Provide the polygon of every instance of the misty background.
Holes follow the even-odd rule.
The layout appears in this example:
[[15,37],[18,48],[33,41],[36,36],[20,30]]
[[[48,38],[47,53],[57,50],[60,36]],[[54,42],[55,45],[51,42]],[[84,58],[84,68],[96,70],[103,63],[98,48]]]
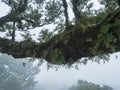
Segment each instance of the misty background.
[[[24,80],[20,83],[25,82],[27,83],[29,87],[34,84],[35,84],[35,85],[34,89],[29,89],[32,90],[69,90],[67,89],[73,86],[73,85],[77,85],[78,80],[82,80],[90,82],[101,85],[105,85],[109,86],[113,88],[113,90],[119,90],[120,86],[120,77],[119,79],[120,71],[119,72],[120,64],[120,59],[119,55],[120,53],[115,53],[110,56],[110,60],[108,62],[104,63],[101,61],[100,64],[95,62],[90,61],[85,65],[78,65],[78,71],[74,66],[73,68],[59,67],[57,71],[56,68],[51,69],[53,68],[48,69],[47,66],[47,62],[43,61],[45,62],[40,66],[38,68],[38,60],[34,61],[35,62],[26,62],[26,60],[20,59],[18,60],[17,58],[16,60],[11,56],[4,54],[0,54],[0,66],[1,66],[3,61],[6,66],[7,69],[7,65],[10,66],[11,70],[12,70],[12,74],[17,73],[14,75],[18,75],[14,78],[16,81],[23,80],[20,78],[26,77],[24,78],[28,80],[26,80]],[[12,86],[16,85],[17,87],[20,86],[15,84]],[[33,79],[35,81],[30,81]],[[11,72],[8,74],[7,74],[8,76]],[[20,73],[21,71],[22,73],[22,74]],[[34,82],[38,81],[37,82],[37,83]],[[6,85],[6,84],[7,83],[3,84]],[[7,89],[6,89],[4,90],[9,90]],[[24,65],[25,62],[25,67]],[[1,67],[0,70],[1,72]],[[11,79],[10,82],[11,84]],[[12,64],[12,68],[11,66]],[[1,82],[1,78],[0,80]],[[31,84],[32,82],[33,84]],[[20,90],[22,90],[21,88]],[[32,64],[33,63],[33,66]],[[17,70],[14,70],[15,69]],[[27,78],[28,76],[28,79]]]
[[120,64],[120,58],[116,59],[117,58],[115,57],[120,55],[120,53],[114,53],[116,54],[112,54],[109,61],[105,63],[105,64],[101,62],[101,64],[99,64],[95,62],[88,62],[88,64],[86,65],[79,65],[79,70],[77,70],[74,68],[69,69],[63,68],[59,68],[57,72],[55,69],[51,69],[47,71],[46,64],[44,64],[39,68],[41,69],[40,73],[36,76],[36,80],[38,80],[41,85],[47,88],[45,89],[48,90],[60,90],[60,88],[65,87],[66,87],[66,88],[76,84],[79,79],[86,80],[90,82],[96,83],[102,85],[106,85],[110,86],[114,88],[114,90],[119,90],[120,88],[120,77],[119,79],[120,71],[119,72]]

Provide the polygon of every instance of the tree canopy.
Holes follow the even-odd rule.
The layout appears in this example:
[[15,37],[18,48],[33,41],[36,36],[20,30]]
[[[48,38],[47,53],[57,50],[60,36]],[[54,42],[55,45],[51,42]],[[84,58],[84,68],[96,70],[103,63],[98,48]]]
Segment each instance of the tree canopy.
[[[93,3],[89,0],[33,0],[0,0],[4,3],[10,7],[10,11],[4,16],[0,17],[0,32],[6,32],[7,36],[11,37],[11,39],[5,38],[0,37],[0,52],[9,54],[16,58],[24,58],[29,57],[36,58],[40,58],[44,59],[50,63],[55,64],[72,64],[77,61],[84,57],[92,57],[97,56],[102,57],[111,53],[118,52],[120,49],[120,18],[119,20],[120,14],[120,0],[99,0],[99,2],[102,6],[102,8],[98,9],[99,10],[93,9]],[[41,29],[38,41],[36,42],[33,40],[29,31],[37,27],[41,27],[52,24],[56,27],[52,31],[49,29]],[[24,32],[26,33],[21,36],[25,38],[24,39],[23,41],[16,41],[16,35],[17,31]],[[68,10],[70,7],[71,9],[74,14],[74,18],[71,18],[69,10]]]
[[0,77],[0,90],[33,90],[34,86],[36,85],[37,81],[33,80],[35,79],[35,75],[37,75],[38,74],[40,70],[39,70],[38,66],[34,65],[33,65],[32,61],[31,63],[29,62],[28,64],[28,61],[22,60],[16,60],[12,57],[9,56],[5,54],[4,55],[0,55],[0,74],[1,72]]
[[113,90],[113,88],[106,85],[100,86],[100,85],[89,82],[81,80],[78,80],[77,85],[74,85],[68,89],[71,90]]

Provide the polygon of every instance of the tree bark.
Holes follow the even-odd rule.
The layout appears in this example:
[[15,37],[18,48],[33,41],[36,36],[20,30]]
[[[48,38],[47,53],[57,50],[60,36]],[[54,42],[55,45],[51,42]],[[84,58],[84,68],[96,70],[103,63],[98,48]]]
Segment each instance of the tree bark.
[[117,2],[120,8],[120,0],[117,0]]
[[79,0],[72,0],[73,11],[75,16],[75,22],[79,21],[81,18],[81,13],[78,8],[79,4]]
[[66,21],[65,22],[67,27],[68,22],[69,23],[68,10],[68,6],[66,0],[62,0],[64,9],[64,13]]

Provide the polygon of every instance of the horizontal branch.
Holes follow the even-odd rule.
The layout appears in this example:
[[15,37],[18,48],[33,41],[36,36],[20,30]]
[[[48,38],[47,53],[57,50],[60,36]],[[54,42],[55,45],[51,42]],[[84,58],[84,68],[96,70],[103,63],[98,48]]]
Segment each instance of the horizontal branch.
[[[24,58],[29,57],[38,58],[42,58],[46,60],[50,63],[55,64],[71,64],[84,57],[90,57],[97,56],[99,52],[103,54],[107,54],[115,52],[120,51],[120,37],[118,33],[117,34],[117,30],[119,31],[116,25],[114,25],[115,21],[119,20],[120,14],[119,8],[116,12],[107,16],[106,17],[101,23],[94,26],[90,26],[83,28],[81,26],[77,26],[75,25],[68,28],[66,28],[71,30],[65,30],[64,32],[54,36],[49,40],[43,43],[38,43],[31,41],[24,41],[18,42],[3,38],[0,38],[0,52],[9,54],[16,58]],[[112,24],[105,33],[103,32],[102,32],[101,27],[106,25],[107,28],[107,24]],[[5,23],[4,20],[9,20],[9,16],[5,16],[7,17],[0,18],[0,26],[2,26],[3,23]],[[108,35],[110,35],[111,36],[113,40],[112,40],[104,42],[107,36]],[[113,51],[111,47],[112,45],[115,47]],[[101,40],[102,41],[98,42],[100,38]],[[3,22],[2,24],[1,20],[3,20]],[[103,33],[105,34],[101,34],[101,33]],[[97,48],[94,47],[97,46]],[[94,50],[95,52],[95,53],[93,52]],[[106,43],[107,42],[107,46]],[[98,43],[98,47],[97,45]],[[100,36],[101,35],[103,36]]]
[[[95,46],[95,40],[96,42],[98,38],[97,38],[100,33],[98,29],[99,28],[90,27],[88,29],[87,27],[85,31],[82,31],[82,28],[81,28],[74,30],[69,30],[55,36],[48,41],[47,41],[43,43],[38,43],[31,41],[25,41],[19,42],[8,40],[9,39],[0,38],[0,52],[9,54],[16,58],[24,58],[29,57],[38,58],[42,58],[46,60],[50,63],[55,64],[62,64],[73,63],[80,59],[84,57],[92,57],[96,55],[89,49],[92,48]],[[113,53],[113,52],[110,48],[106,48],[102,43],[96,51],[97,52],[102,51],[103,53],[104,54],[109,53]],[[114,43],[112,42],[116,47],[114,52],[120,51],[120,40],[118,40],[118,41]]]

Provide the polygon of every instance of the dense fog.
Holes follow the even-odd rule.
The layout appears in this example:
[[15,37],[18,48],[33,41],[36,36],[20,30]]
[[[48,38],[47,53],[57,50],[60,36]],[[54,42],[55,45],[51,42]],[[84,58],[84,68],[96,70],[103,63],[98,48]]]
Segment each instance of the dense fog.
[[[119,90],[120,86],[119,84],[120,82],[120,78],[119,80],[120,71],[118,70],[120,67],[120,65],[119,56],[117,60],[115,55],[119,55],[119,53],[115,53],[117,54],[111,55],[110,61],[103,64],[101,61],[101,64],[90,62],[86,65],[78,65],[79,69],[78,71],[74,66],[73,68],[59,67],[57,71],[55,67],[52,69],[53,68],[48,69],[47,66],[47,62],[44,62],[40,67],[38,64],[38,60],[32,61],[30,63],[29,59],[24,60],[20,59],[15,59],[11,56],[5,54],[1,54],[0,57],[0,90],[83,90],[78,87],[87,87],[89,88],[89,89],[84,89],[86,90],[95,90],[93,89],[94,88],[100,88],[98,89],[94,89],[97,90]],[[88,87],[92,87],[94,87],[91,89]],[[103,89],[103,88],[107,88],[108,89]]]

